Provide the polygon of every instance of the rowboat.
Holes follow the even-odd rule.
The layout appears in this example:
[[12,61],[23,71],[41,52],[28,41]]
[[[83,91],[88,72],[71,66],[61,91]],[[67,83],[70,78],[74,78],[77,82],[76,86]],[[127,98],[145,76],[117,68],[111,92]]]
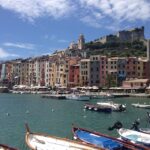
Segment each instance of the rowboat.
[[106,108],[110,108],[114,111],[124,111],[126,108],[126,106],[122,104],[118,104],[111,101],[107,101],[109,102],[97,102],[98,105]]
[[150,105],[144,104],[140,104],[136,103],[138,104],[130,104],[133,106],[139,108],[143,108],[150,109]]
[[130,143],[132,142],[125,141],[112,137],[103,134],[98,132],[92,131],[86,129],[73,126],[72,128],[73,136],[74,134],[74,139],[79,140],[81,141],[92,145],[97,146],[101,148],[112,150],[142,150],[140,149],[144,150],[148,150],[148,148],[147,147],[136,144]]
[[144,145],[150,147],[150,135],[148,134],[147,134],[140,132],[136,131],[123,128],[119,129],[118,132],[119,134],[123,140],[127,140],[132,142]]
[[103,149],[97,148],[97,147],[86,144],[84,144],[80,142],[73,141],[68,139],[56,137],[54,136],[50,136],[42,134],[34,133],[30,132],[28,125],[26,125],[26,131],[27,129],[25,139],[26,143],[30,149],[35,150],[105,150]]
[[0,150],[18,150],[15,148],[13,148],[3,144],[0,144]]

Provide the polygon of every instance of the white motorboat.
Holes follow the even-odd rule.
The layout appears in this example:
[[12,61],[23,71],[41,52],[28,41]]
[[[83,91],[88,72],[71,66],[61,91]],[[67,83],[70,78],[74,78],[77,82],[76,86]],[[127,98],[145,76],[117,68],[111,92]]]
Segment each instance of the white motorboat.
[[140,132],[136,131],[123,128],[120,128],[118,131],[119,134],[123,140],[125,140],[129,141],[133,143],[141,144],[146,146],[150,146],[150,135],[148,134],[147,134]]
[[85,101],[89,101],[90,100],[90,96],[86,95],[81,95],[73,94],[69,94],[71,95],[66,95],[66,99],[72,100]]
[[111,108],[113,111],[124,111],[126,108],[126,106],[122,104],[118,104],[111,101],[107,102],[97,102],[97,104],[103,107]]
[[131,105],[138,108],[145,108],[150,109],[150,105],[145,104],[141,104],[137,103],[136,104],[135,103],[131,104]]
[[106,93],[102,92],[100,94],[96,95],[92,95],[92,98],[95,99],[107,99],[114,98],[114,95],[110,93]]

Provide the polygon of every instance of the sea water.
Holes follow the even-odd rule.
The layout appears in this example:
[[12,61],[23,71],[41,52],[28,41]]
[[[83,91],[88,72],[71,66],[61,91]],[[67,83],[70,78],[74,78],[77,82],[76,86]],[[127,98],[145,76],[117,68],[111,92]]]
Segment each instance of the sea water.
[[[81,101],[65,100],[59,100],[53,99],[43,98],[39,95],[21,94],[0,94],[0,144],[6,144],[13,147],[17,148],[21,150],[29,150],[25,142],[25,133],[26,131],[25,127],[25,123],[28,123],[31,131],[37,133],[42,133],[55,136],[72,139],[72,134],[71,130],[72,124],[74,124],[80,127],[88,129],[106,134],[117,137],[118,135],[117,131],[108,131],[108,127],[112,126],[116,121],[122,121],[124,128],[130,128],[134,120],[140,117],[140,127],[146,128],[150,128],[150,124],[147,116],[147,112],[150,112],[150,110],[146,109],[139,108],[135,108],[130,104],[135,103],[139,103],[144,104],[142,103],[150,104],[150,98],[142,98],[138,97],[134,98],[117,98],[111,99],[115,102],[123,104],[126,104],[127,109],[123,112],[112,112],[111,114],[100,112],[94,112],[83,109],[86,102]],[[102,99],[92,99],[87,103],[91,103],[95,104],[100,101],[107,101]]]

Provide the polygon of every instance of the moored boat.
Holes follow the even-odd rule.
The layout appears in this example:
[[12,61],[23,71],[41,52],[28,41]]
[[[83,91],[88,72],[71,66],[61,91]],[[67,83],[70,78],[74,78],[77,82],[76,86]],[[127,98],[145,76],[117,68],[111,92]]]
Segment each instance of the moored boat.
[[72,131],[75,139],[76,139],[89,144],[100,147],[101,148],[112,150],[139,150],[143,149],[144,150],[148,150],[148,148],[140,145],[134,144],[130,142],[126,141],[123,141],[119,139],[112,137],[103,134],[98,132],[92,131],[86,129],[73,126]]
[[84,101],[89,101],[90,100],[90,96],[86,95],[81,95],[73,94],[69,94],[71,95],[66,95],[66,99],[71,100]]
[[143,108],[150,109],[150,105],[144,104],[140,104],[136,103],[138,104],[130,104],[133,106],[139,108]]
[[135,143],[144,145],[150,147],[150,135],[148,134],[136,131],[123,128],[120,128],[118,131],[119,134],[123,140],[125,140]]
[[86,144],[84,144],[80,142],[78,142],[63,138],[59,138],[59,137],[45,135],[43,134],[31,133],[28,126],[26,124],[26,130],[27,128],[26,135],[25,139],[27,144],[30,149],[35,150],[103,150],[105,149],[101,149],[97,147]]
[[148,134],[150,134],[150,128],[139,128],[140,123],[140,119],[138,119],[134,121],[131,128],[129,129],[132,129],[136,131]]
[[114,111],[122,111],[126,110],[126,106],[122,104],[118,104],[111,101],[107,101],[109,102],[97,102],[98,105],[101,106],[110,108]]
[[109,99],[114,98],[114,95],[110,93],[106,93],[102,92],[100,94],[96,95],[94,95],[90,96],[94,99]]
[[112,111],[112,109],[108,107],[98,106],[100,105],[94,104],[96,105],[92,104],[85,104],[84,108],[88,110],[94,111],[101,112],[111,113]]
[[18,150],[15,148],[13,148],[3,144],[0,144],[0,150]]

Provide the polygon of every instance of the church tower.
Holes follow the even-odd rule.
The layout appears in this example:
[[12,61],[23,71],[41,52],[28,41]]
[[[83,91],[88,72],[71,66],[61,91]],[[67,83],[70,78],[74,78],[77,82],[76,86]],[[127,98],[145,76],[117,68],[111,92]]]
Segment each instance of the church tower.
[[85,42],[84,35],[81,34],[79,37],[78,42],[78,49],[82,50],[84,47]]

